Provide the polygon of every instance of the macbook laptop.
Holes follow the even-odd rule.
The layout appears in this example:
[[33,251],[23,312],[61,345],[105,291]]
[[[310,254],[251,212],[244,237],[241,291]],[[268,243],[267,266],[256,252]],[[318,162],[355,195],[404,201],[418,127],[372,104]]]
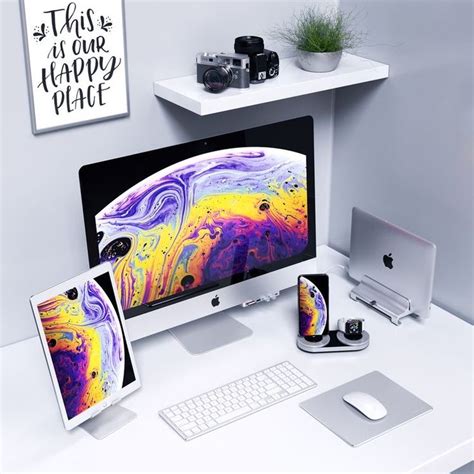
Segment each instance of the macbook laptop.
[[352,213],[352,223],[349,270],[349,275],[360,283],[351,292],[351,298],[363,301],[389,317],[393,323],[400,324],[400,319],[410,314],[414,314],[422,318],[427,318],[429,314],[433,283],[436,253],[436,245],[401,228],[368,213],[354,206]]

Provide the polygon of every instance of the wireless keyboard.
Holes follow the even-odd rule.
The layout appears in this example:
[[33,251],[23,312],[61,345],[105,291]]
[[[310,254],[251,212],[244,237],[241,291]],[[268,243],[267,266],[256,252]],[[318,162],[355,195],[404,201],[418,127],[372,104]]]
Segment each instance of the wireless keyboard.
[[304,374],[289,362],[286,361],[250,375],[162,410],[158,413],[183,439],[189,440],[209,432],[315,387],[316,383]]

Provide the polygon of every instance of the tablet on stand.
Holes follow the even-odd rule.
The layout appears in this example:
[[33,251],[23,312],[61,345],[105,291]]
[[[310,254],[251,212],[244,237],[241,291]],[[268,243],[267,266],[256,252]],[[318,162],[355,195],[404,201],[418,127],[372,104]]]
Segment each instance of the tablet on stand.
[[135,418],[135,413],[116,404],[122,399],[139,388],[140,384],[135,362],[126,330],[124,318],[110,263],[104,263],[74,278],[32,297],[30,301],[39,335],[46,359],[65,428],[70,430],[80,425],[85,430],[97,439],[102,439],[114,432]]

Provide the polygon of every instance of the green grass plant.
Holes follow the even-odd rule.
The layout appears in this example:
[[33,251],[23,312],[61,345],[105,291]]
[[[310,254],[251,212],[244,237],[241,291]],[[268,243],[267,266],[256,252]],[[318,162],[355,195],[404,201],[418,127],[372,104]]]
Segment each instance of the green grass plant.
[[322,8],[315,6],[306,6],[299,13],[295,13],[293,20],[291,23],[277,27],[272,34],[273,37],[302,51],[319,53],[334,52],[353,48],[359,45],[361,41],[361,34],[352,28],[355,21],[355,15],[352,13],[346,13],[332,7]]

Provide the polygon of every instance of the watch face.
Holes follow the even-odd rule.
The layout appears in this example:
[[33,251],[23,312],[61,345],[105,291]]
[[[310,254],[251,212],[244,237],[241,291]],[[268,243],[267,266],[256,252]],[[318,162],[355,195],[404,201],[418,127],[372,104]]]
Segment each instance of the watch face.
[[354,319],[352,320],[348,320],[346,323],[345,329],[346,337],[351,338],[351,337],[358,338],[362,336],[362,322],[363,321]]

